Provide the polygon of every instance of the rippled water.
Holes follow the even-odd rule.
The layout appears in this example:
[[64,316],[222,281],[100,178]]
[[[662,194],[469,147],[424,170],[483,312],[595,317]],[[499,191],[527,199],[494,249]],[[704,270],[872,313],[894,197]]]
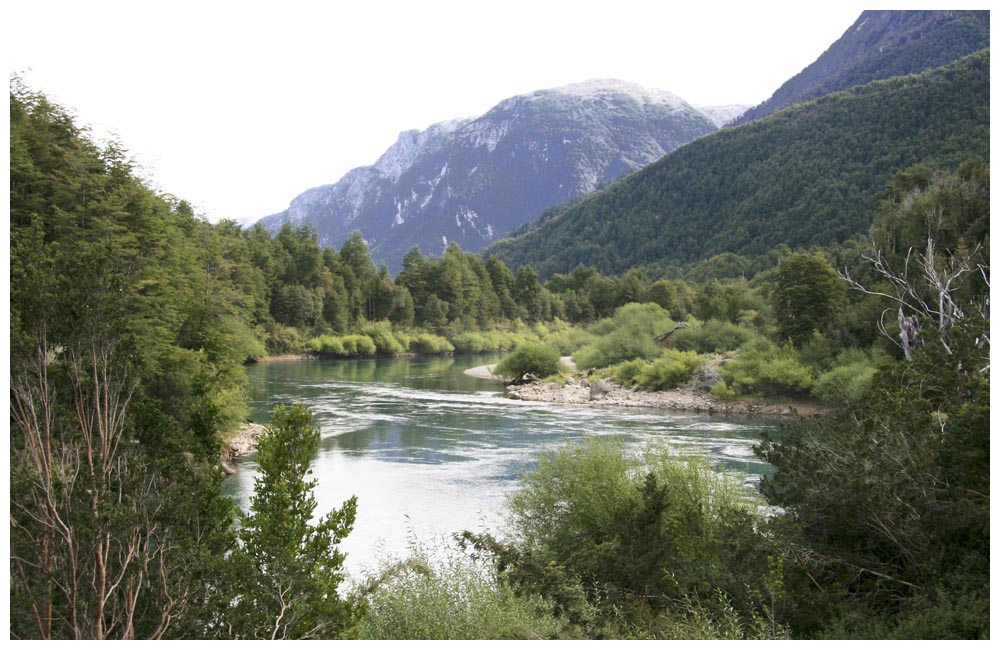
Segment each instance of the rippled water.
[[[616,436],[635,446],[663,440],[680,453],[704,453],[721,469],[740,472],[752,483],[768,468],[753,456],[752,447],[769,423],[745,419],[683,414],[656,410],[563,406],[513,400],[503,397],[501,386],[463,375],[464,369],[497,361],[491,356],[463,356],[451,358],[420,357],[415,359],[287,362],[248,367],[251,418],[265,424],[275,403],[304,403],[310,407],[322,433],[321,446],[313,462],[319,516],[353,495],[359,496],[356,526],[341,548],[348,553],[348,568],[356,578],[364,567],[374,566],[377,549],[401,554],[411,534],[424,541],[464,529],[501,529],[504,496],[515,487],[518,475],[533,465],[539,451],[590,435]],[[257,468],[252,457],[240,463],[238,473],[224,482],[224,490],[247,508]]]

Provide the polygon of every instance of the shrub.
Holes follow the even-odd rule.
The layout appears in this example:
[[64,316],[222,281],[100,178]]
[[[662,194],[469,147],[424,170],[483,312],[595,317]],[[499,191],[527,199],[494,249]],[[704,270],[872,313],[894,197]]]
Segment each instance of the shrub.
[[415,352],[430,354],[449,354],[455,351],[455,347],[444,337],[425,332],[422,332],[415,335],[410,343],[409,349]]
[[307,344],[307,349],[312,353],[336,356],[345,356],[346,354],[341,337],[329,335],[324,335],[310,339]]
[[545,377],[558,373],[560,356],[558,350],[541,343],[525,343],[518,346],[511,354],[507,356],[498,364],[495,373],[507,377],[520,377],[527,373],[531,373],[540,377]]
[[573,356],[579,367],[586,369],[601,368],[637,358],[650,360],[659,356],[663,349],[654,339],[655,336],[671,328],[674,324],[666,311],[657,305],[650,303],[643,304],[631,303],[619,308],[611,318],[603,319],[589,328],[588,332],[593,338],[592,342],[580,348]]
[[564,356],[571,356],[575,351],[592,342],[594,337],[582,328],[575,327],[571,327],[555,332],[551,332],[542,338],[543,342],[559,350],[560,354]]
[[[731,609],[751,620],[759,610],[754,596],[766,589],[768,565],[765,539],[755,531],[761,520],[754,493],[736,476],[715,472],[704,460],[677,458],[664,446],[649,447],[640,454],[632,453],[619,441],[598,437],[541,454],[536,468],[527,473],[509,500],[511,534],[517,547],[508,551],[504,567],[513,582],[532,582],[540,594],[559,602],[575,583],[586,585],[588,602],[597,607],[604,623],[637,631],[630,624],[644,625],[677,616],[676,605],[688,599],[703,599],[700,614],[721,623]],[[725,607],[714,606],[707,594],[724,596]],[[736,636],[753,635],[755,631],[744,628]]]
[[498,352],[510,350],[521,344],[531,341],[538,342],[537,336],[526,327],[522,331],[514,332],[508,332],[499,330],[479,331],[469,331],[458,334],[449,340],[457,352],[466,353]]
[[283,354],[298,353],[307,348],[305,340],[296,328],[280,324],[276,324],[273,328],[268,331],[265,341],[266,348],[270,354]]
[[404,353],[407,348],[397,338],[392,331],[390,323],[386,321],[380,321],[367,324],[361,328],[362,334],[366,336],[374,343],[376,350],[379,354],[390,355],[394,355]]
[[637,384],[637,378],[642,371],[647,368],[649,364],[641,359],[633,359],[616,365],[609,369],[611,374],[620,385],[625,386],[631,386]]
[[813,395],[819,399],[828,402],[844,404],[855,402],[860,399],[870,386],[879,364],[886,358],[884,353],[877,349],[869,353],[855,349],[846,351],[838,355],[832,368],[818,377],[813,388]]
[[558,635],[562,622],[544,612],[552,608],[541,597],[516,594],[512,587],[497,579],[495,569],[451,546],[435,545],[428,549],[411,542],[413,556],[403,560],[388,558],[381,560],[377,576],[368,584],[364,598],[368,607],[359,622],[359,638],[373,640],[436,639],[525,639],[551,638]]
[[798,361],[795,351],[791,346],[779,347],[768,339],[756,338],[743,345],[739,350],[737,358],[730,362],[721,366],[720,371],[729,389],[738,394],[769,396],[803,395],[808,393],[814,382],[812,375],[807,368]]
[[655,391],[660,390],[667,390],[684,385],[705,362],[694,352],[689,351],[665,350],[663,354],[651,364],[643,368],[636,377],[636,383],[644,389]]
[[676,331],[670,338],[671,345],[678,350],[690,350],[700,353],[718,353],[735,350],[755,336],[749,328],[723,321],[712,319],[698,325]]
[[377,348],[373,340],[369,337],[365,335],[347,335],[341,338],[345,355],[353,357],[358,356],[373,356],[377,353]]

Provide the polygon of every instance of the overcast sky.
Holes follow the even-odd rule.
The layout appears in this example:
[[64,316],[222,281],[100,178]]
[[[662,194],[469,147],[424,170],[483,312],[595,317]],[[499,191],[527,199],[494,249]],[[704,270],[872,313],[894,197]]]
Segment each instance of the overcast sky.
[[[133,0],[125,2],[31,0],[3,8],[7,67],[72,112],[99,137],[113,132],[138,161],[158,189],[188,200],[209,219],[233,218],[246,222],[283,210],[294,197],[310,187],[332,183],[354,167],[372,164],[403,130],[425,128],[436,121],[480,115],[508,96],[600,77],[615,78],[673,92],[694,105],[758,104],[819,56],[852,25],[866,5],[854,0],[827,3],[727,2],[678,3],[665,0],[523,0],[299,1]],[[920,3],[881,2],[878,8],[920,8]]]

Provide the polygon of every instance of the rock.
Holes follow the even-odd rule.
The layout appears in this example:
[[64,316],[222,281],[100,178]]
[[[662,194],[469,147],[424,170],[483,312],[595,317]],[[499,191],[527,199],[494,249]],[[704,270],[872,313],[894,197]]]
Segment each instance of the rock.
[[236,472],[233,461],[253,453],[256,449],[258,440],[265,426],[247,421],[228,439],[227,445],[220,458],[221,471],[227,475],[231,475]]
[[696,373],[689,383],[690,388],[698,392],[709,392],[714,385],[723,379],[716,365],[706,364]]
[[614,386],[609,382],[603,379],[599,379],[590,384],[590,398],[593,400],[605,396],[613,390]]

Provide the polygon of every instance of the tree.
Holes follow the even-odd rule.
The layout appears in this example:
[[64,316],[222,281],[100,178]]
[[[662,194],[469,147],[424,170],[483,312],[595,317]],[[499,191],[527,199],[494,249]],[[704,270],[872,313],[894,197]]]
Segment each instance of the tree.
[[[217,556],[225,552],[230,513],[206,502],[219,495],[217,482],[206,481],[199,462],[147,447],[148,432],[134,405],[141,374],[125,335],[127,287],[135,280],[121,268],[116,255],[103,255],[102,246],[92,246],[71,263],[75,273],[57,273],[43,280],[22,266],[20,272],[35,288],[50,283],[47,293],[53,300],[64,300],[63,309],[23,315],[34,337],[29,352],[18,344],[11,364],[11,632],[13,637],[94,639],[162,638],[190,633],[188,613],[198,602],[210,602],[218,582],[207,565],[189,566],[185,562],[201,557],[200,547]],[[64,309],[75,314],[71,326],[49,320]],[[184,465],[177,475],[168,477],[171,463]],[[182,525],[177,514],[189,507]]]
[[260,438],[257,454],[260,475],[256,480],[249,514],[245,517],[240,534],[242,545],[235,558],[241,587],[231,610],[231,635],[238,638],[277,639],[328,638],[349,634],[357,613],[355,606],[338,595],[337,589],[344,577],[343,566],[344,556],[336,546],[353,528],[357,505],[355,496],[314,524],[310,523],[317,502],[311,493],[317,482],[306,478],[311,472],[309,465],[319,446],[319,428],[313,425],[311,413],[303,406],[286,407],[279,405],[273,411],[272,424]]
[[813,331],[829,332],[839,318],[840,313],[846,303],[845,287],[837,273],[821,254],[797,253],[782,259],[776,275],[775,288],[772,294],[772,303],[778,325],[779,336],[783,339],[790,339],[795,345],[801,345],[809,339]]
[[[973,313],[988,321],[989,315],[990,267],[988,246],[989,228],[989,170],[979,161],[971,161],[961,166],[957,174],[950,174],[919,167],[900,173],[890,186],[890,198],[883,204],[874,228],[870,252],[861,255],[874,272],[871,281],[856,280],[846,269],[842,277],[856,290],[891,301],[895,308],[884,310],[878,326],[881,333],[901,347],[907,359],[912,359],[912,352],[929,335],[935,336],[950,353],[949,331],[955,323]],[[892,332],[885,322],[885,316],[894,311],[898,330]],[[984,340],[988,349],[989,333],[983,332]]]
[[893,636],[977,638],[989,634],[989,455],[989,374],[979,362],[982,322],[973,317],[954,325],[950,354],[936,338],[913,352],[913,361],[897,361],[880,369],[866,394],[835,418],[786,426],[782,437],[767,437],[757,453],[775,468],[775,474],[762,481],[762,493],[784,513],[774,520],[773,536],[783,544],[794,613],[790,619],[799,634],[815,634],[817,629],[841,618],[846,634]]

